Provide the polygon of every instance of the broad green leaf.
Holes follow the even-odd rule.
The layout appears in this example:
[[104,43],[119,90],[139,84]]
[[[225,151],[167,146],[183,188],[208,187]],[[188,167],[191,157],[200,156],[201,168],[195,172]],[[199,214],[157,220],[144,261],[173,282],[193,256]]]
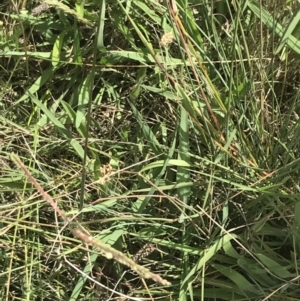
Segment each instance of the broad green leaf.
[[82,64],[82,57],[80,43],[80,35],[79,31],[75,30],[74,35],[74,40],[73,44],[74,48],[74,62],[78,64]]
[[[277,55],[285,45],[289,37],[290,38],[292,36],[295,29],[295,28],[299,27],[300,17],[300,9],[297,9],[299,10],[295,13],[294,14],[289,23],[286,27],[284,33],[281,38],[280,42],[275,52]],[[297,38],[299,38],[298,36]]]
[[93,81],[93,73],[91,72],[89,73],[88,73],[86,78],[81,85],[78,100],[78,104],[76,114],[76,122],[75,124],[76,128],[79,128],[81,124],[85,117],[86,110],[88,106],[89,101],[92,101],[88,98],[90,98],[90,89],[92,89]]
[[230,241],[233,239],[237,238],[237,236],[233,234],[225,234],[224,236],[218,239],[217,240],[214,244],[207,249],[201,252],[200,258],[194,266],[190,271],[184,280],[181,284],[181,286],[183,286],[188,282],[191,280],[191,279],[200,269],[205,268],[206,265],[213,256]]
[[262,254],[255,254],[266,267],[273,273],[277,276],[281,278],[292,278],[296,276],[296,274],[294,273],[290,273],[287,269],[286,267],[282,266],[278,263],[272,259],[265,255],[261,253]]
[[33,52],[29,51],[27,52],[17,51],[3,50],[0,49],[0,56],[7,57],[15,56],[18,57],[25,57],[27,56],[39,59],[49,59],[51,56],[51,52]]
[[236,284],[238,288],[242,291],[247,292],[247,291],[254,292],[258,293],[258,289],[251,283],[240,273],[236,271],[234,267],[229,267],[224,265],[213,263],[212,266],[213,267],[219,272],[223,274],[225,277],[229,279]]
[[54,67],[58,65],[60,61],[61,53],[62,48],[64,40],[64,37],[66,33],[66,31],[63,31],[58,35],[56,40],[53,46],[52,53],[52,64]]
[[105,51],[104,39],[104,32],[105,18],[106,4],[106,0],[102,0],[101,3],[99,19],[99,24],[97,42],[97,48],[101,51]]
[[274,279],[274,277],[270,277],[266,269],[261,266],[258,262],[251,258],[240,258],[242,259],[238,259],[237,263],[239,267],[240,267],[253,279],[262,286],[264,287],[275,286],[276,284],[277,279]]

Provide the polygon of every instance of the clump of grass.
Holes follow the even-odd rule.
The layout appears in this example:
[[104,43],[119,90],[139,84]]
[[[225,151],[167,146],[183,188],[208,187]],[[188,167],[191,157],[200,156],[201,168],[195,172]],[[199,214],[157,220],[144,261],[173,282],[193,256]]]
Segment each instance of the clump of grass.
[[[109,1],[82,3],[46,1],[22,4],[11,2],[2,3],[8,9],[0,15],[1,71],[1,178],[1,262],[2,266],[0,300],[110,300],[114,298],[138,300],[146,298],[170,300],[286,300],[299,299],[298,284],[298,177],[299,103],[297,62],[299,51],[297,30],[298,13],[291,15],[298,3],[275,2],[214,1]],[[147,243],[159,250],[142,258],[137,266],[135,254]],[[75,217],[79,223],[71,236],[65,227]],[[13,157],[22,170],[16,169],[9,157],[13,152],[22,158],[22,163]],[[50,210],[33,186],[51,201],[54,211]],[[129,273],[123,263],[139,271],[142,277]],[[96,248],[105,246],[109,258],[102,257]],[[91,243],[91,248],[81,244],[78,239]]]

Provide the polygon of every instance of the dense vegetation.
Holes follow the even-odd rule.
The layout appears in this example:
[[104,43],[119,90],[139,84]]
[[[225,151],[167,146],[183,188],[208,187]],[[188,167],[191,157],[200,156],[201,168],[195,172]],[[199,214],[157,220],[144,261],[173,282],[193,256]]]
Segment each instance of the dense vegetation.
[[[299,168],[300,136],[299,123],[300,105],[299,82],[300,33],[298,24],[300,17],[298,1],[198,0],[77,0],[16,1],[3,0],[0,5],[0,218],[0,300],[108,300],[299,300],[300,202]],[[50,195],[59,208],[52,207],[44,192]],[[115,249],[107,252],[100,247],[103,242]],[[142,273],[142,267],[149,269],[153,274]],[[44,190],[38,192],[34,178]],[[127,256],[113,255],[117,251]],[[93,240],[102,242],[99,247]]]

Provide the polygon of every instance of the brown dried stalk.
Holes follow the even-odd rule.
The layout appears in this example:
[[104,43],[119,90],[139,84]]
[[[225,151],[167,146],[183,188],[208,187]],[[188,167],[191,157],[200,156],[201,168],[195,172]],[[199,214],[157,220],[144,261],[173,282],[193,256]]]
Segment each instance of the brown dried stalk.
[[132,270],[137,272],[141,277],[146,278],[150,278],[154,281],[163,285],[170,285],[170,282],[162,278],[158,275],[151,272],[151,271],[135,262],[122,253],[108,245],[105,244],[101,241],[89,235],[83,227],[77,222],[74,224],[66,215],[58,206],[54,201],[52,197],[46,192],[42,188],[24,165],[16,154],[11,154],[11,158],[14,162],[25,174],[30,182],[34,185],[37,190],[42,196],[52,207],[55,211],[63,220],[68,226],[70,231],[73,235],[81,240],[85,243],[97,248],[107,259],[115,259],[120,263],[125,265],[131,268]]

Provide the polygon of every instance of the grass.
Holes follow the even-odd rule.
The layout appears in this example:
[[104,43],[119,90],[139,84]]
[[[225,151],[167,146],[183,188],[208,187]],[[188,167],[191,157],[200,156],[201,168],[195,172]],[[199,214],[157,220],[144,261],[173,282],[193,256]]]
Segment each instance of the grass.
[[0,57],[1,74],[0,97],[0,171],[0,263],[0,300],[171,300],[298,300],[300,296],[299,285],[299,228],[300,224],[299,187],[299,115],[300,110],[298,58],[299,54],[299,4],[295,1],[203,1],[109,0],[80,2],[47,0],[42,3],[5,1],[1,4]]

